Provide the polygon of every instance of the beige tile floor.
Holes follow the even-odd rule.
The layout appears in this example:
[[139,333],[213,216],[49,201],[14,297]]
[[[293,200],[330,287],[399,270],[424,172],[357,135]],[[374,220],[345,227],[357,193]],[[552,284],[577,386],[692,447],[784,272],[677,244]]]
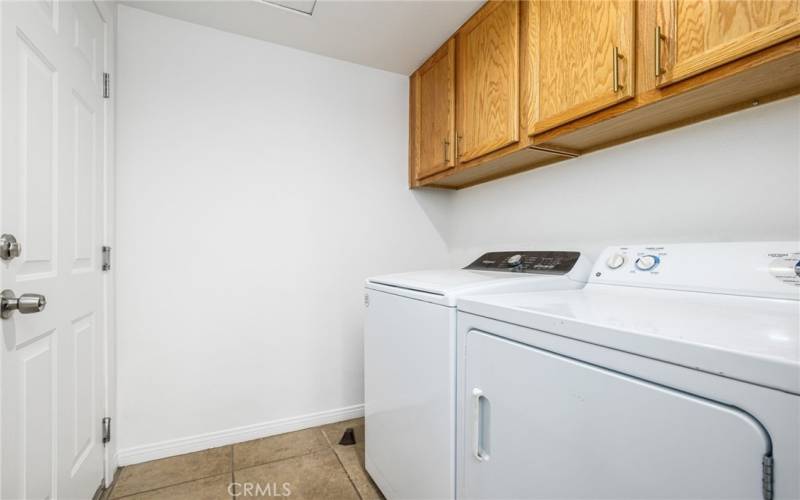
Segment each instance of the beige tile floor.
[[[277,498],[283,496],[293,500],[331,499],[338,500],[365,500],[384,499],[364,469],[364,423],[362,418],[323,426],[125,467],[120,469],[114,482],[104,495],[105,499],[148,500],[197,500]],[[347,427],[354,427],[357,445],[343,446],[337,443]],[[238,483],[233,490],[236,495],[232,497],[228,488],[232,482]]]

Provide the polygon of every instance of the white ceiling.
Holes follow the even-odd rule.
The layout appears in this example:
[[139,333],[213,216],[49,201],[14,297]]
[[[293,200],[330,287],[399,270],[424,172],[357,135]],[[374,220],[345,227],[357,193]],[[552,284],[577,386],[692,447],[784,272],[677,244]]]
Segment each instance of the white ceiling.
[[[317,0],[311,16],[259,0],[167,0],[122,0],[125,4],[167,16],[347,61],[406,75],[410,74],[450,36],[482,4],[484,0]],[[280,4],[291,4],[293,0],[282,0]],[[295,0],[304,6],[308,1]]]

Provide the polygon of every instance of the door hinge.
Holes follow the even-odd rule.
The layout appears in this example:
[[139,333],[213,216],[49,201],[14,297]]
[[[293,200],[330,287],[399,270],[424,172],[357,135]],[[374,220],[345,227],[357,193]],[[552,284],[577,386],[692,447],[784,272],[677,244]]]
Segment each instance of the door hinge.
[[774,460],[772,456],[768,455],[764,455],[762,461],[762,484],[763,500],[772,500],[774,493],[773,487],[774,483]]
[[102,246],[102,271],[109,271],[111,268],[111,246]]
[[110,74],[108,73],[103,73],[103,97],[106,98],[110,98]]
[[102,420],[102,441],[104,445],[111,441],[111,417],[104,417]]

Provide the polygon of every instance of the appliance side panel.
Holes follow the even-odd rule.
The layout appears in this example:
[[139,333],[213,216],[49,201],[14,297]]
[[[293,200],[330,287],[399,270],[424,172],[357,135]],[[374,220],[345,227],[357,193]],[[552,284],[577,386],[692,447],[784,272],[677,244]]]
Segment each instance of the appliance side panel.
[[455,309],[373,290],[367,289],[365,299],[367,306],[365,325],[365,385],[366,455],[367,469],[381,489],[389,498],[454,498],[454,474],[455,370]]

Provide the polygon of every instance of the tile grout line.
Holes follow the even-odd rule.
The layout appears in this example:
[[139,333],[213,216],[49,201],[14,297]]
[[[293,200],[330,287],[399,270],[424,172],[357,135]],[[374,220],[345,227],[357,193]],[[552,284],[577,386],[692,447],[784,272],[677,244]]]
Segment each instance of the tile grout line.
[[[217,473],[193,478],[178,482],[163,485],[153,488],[135,491],[119,497],[112,499],[113,489],[107,498],[110,500],[116,500],[130,497],[135,495],[157,491],[172,487],[186,484],[191,482],[205,480],[210,478],[224,475],[224,473]],[[224,446],[216,447],[198,451],[155,460],[121,467],[119,467],[113,485],[114,491],[118,485],[123,469],[130,467],[134,467],[138,465],[147,464],[181,456],[198,453],[202,453],[206,451],[231,447],[231,455],[233,452],[232,445],[226,445]]]
[[339,455],[336,449],[327,435],[320,426],[320,431],[325,439],[328,443],[330,448],[348,479],[357,495],[360,500],[363,500],[363,496],[356,485],[350,473],[347,468],[344,464]]
[[134,492],[117,498],[112,500],[119,500],[137,495],[163,490],[165,489],[183,485],[197,481],[200,481],[223,475],[225,474],[213,474],[215,475],[206,476],[176,483],[162,486],[155,488]]
[[119,468],[119,473],[115,475],[115,479],[112,490],[107,498],[110,500],[115,500],[125,498],[142,493],[146,493],[160,490],[171,487],[185,484],[190,482],[203,480],[226,474],[224,472],[196,477],[175,483],[166,484],[153,488],[135,491],[113,499],[110,497],[120,481],[116,481],[121,476],[122,470],[128,467],[135,467],[139,465],[148,464],[182,456],[205,452],[211,450],[215,450],[231,447],[231,472],[233,472],[233,445],[218,446],[220,447],[209,448],[195,452],[188,453],[141,463],[124,466]]
[[324,451],[324,449],[314,449],[300,454],[269,461],[248,466],[237,469],[239,471],[246,470],[273,464],[285,461],[303,457],[314,454]]
[[231,449],[231,469],[230,473],[231,481],[228,492],[233,499],[233,494],[230,492],[232,491],[231,487],[235,482],[235,461],[234,457],[235,449],[235,443],[230,445]]
[[324,438],[326,443],[327,443],[329,448],[333,449],[332,443],[331,442],[327,435],[322,429],[323,428],[319,427],[319,431],[320,431]]
[[360,500],[363,500],[361,493],[357,487],[350,473],[345,466],[338,454],[334,449],[333,452],[343,471],[347,477],[350,483],[357,495]]
[[[156,488],[147,489],[130,493],[113,500],[127,498],[136,495],[158,491],[168,488],[182,485],[196,481],[199,481],[219,476],[225,474],[214,474],[195,478],[184,481],[160,486]],[[309,455],[323,451],[318,449],[319,450],[313,450],[297,455],[276,460],[269,461],[252,465],[238,469],[239,471],[276,463]],[[234,457],[234,445],[226,445],[231,447],[231,478],[232,482],[235,481],[235,470],[236,472]]]

